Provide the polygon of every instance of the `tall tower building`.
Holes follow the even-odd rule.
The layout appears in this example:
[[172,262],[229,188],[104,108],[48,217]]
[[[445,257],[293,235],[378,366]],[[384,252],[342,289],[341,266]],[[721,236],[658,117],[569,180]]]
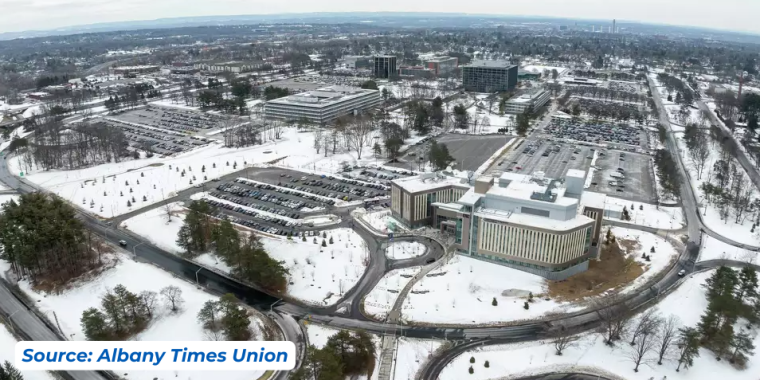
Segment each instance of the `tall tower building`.
[[616,24],[616,19],[613,19],[612,28],[612,33],[617,33]]

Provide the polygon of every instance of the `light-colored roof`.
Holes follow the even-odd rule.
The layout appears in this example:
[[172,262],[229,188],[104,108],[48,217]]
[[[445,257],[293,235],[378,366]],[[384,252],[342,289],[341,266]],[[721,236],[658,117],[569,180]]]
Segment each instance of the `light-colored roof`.
[[415,193],[433,190],[453,185],[470,188],[467,178],[467,173],[462,171],[453,171],[453,176],[445,175],[441,173],[427,173],[416,176],[404,178],[400,178],[392,181],[393,183],[411,193]]
[[583,178],[585,179],[586,176],[585,171],[577,169],[569,169],[566,174],[566,177],[570,177]]
[[475,213],[478,217],[531,227],[554,231],[567,231],[594,222],[594,220],[584,215],[576,215],[575,218],[567,220],[559,220],[526,214],[513,213],[504,211],[480,208]]
[[329,86],[298,94],[272,100],[268,101],[267,104],[275,104],[298,105],[317,108],[325,107],[337,103],[374,93],[379,95],[379,91],[375,90],[344,86]]
[[[548,188],[532,181],[516,181],[514,180],[505,187],[493,186],[486,194],[496,196],[524,200],[522,201],[536,202],[540,204],[545,204],[548,203],[544,201],[531,199],[531,195],[535,193],[544,193]],[[569,206],[577,203],[576,199],[565,197],[565,188],[558,186],[553,191],[556,196],[556,200],[550,203],[561,206]]]
[[474,188],[471,188],[461,197],[460,198],[457,202],[464,205],[469,205],[471,206],[475,204],[483,195],[484,194],[479,194],[475,193]]
[[500,60],[475,60],[469,64],[462,67],[478,67],[501,68],[509,68],[517,66],[512,64],[508,61]]
[[588,191],[584,191],[581,196],[580,202],[581,204],[581,208],[588,207],[600,209],[604,210],[606,202],[606,195],[602,193],[592,192]]

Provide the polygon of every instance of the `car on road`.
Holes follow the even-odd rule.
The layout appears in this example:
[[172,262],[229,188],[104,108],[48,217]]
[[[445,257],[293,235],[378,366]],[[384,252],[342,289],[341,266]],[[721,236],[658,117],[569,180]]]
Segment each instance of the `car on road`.
[[118,243],[120,246],[125,247],[127,246],[127,242],[124,240],[120,240]]
[[686,273],[686,270],[685,269],[681,269],[678,273],[679,278],[680,277],[684,277]]
[[426,264],[430,264],[435,262],[435,258],[430,258],[426,260]]

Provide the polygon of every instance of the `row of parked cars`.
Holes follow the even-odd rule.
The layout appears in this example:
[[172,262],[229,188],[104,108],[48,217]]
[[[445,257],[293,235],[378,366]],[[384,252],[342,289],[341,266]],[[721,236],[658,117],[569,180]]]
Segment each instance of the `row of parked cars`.
[[304,208],[314,209],[318,207],[314,204],[301,201],[297,201],[260,190],[251,190],[234,185],[230,183],[226,183],[217,186],[217,190],[231,193],[243,197],[250,197],[264,202],[268,202],[295,210],[300,210]]
[[224,194],[216,193],[215,197],[223,200],[241,205],[238,206],[224,202],[220,202],[213,199],[204,198],[204,201],[214,206],[243,214],[274,224],[278,224],[285,227],[299,227],[303,224],[298,221],[290,221],[274,216],[266,215],[250,209],[241,206],[252,207],[246,203],[234,197]]
[[595,142],[605,141],[615,143],[622,143],[636,146],[640,145],[640,130],[633,127],[622,125],[613,125],[608,123],[598,122],[573,121],[572,119],[554,119],[550,125],[546,127],[546,131],[561,139],[568,139],[580,141]]
[[210,195],[214,197],[223,199],[248,207],[267,212],[277,215],[287,217],[293,219],[299,219],[302,217],[299,213],[288,210],[272,207],[253,202],[247,202],[244,200],[238,198],[226,196],[222,193],[218,192],[211,192]]
[[232,223],[240,224],[259,231],[277,235],[285,236],[289,233],[292,235],[292,230],[288,232],[284,229],[267,226],[262,225],[249,219],[241,218],[236,217],[223,214],[219,212],[214,216],[220,219],[228,220]]
[[[302,192],[309,192],[307,188],[297,187],[292,184],[281,184],[282,187],[277,187],[267,184],[245,179],[239,178],[234,180],[236,182],[245,184],[259,189],[268,190],[273,190],[285,194],[293,195],[302,198],[319,202],[330,205],[334,205],[336,200],[322,198],[322,197],[310,194],[305,194]],[[292,191],[287,189],[299,190],[297,191]]]
[[[323,193],[328,191],[327,195],[321,194],[330,198],[335,198],[347,201],[353,200],[348,196],[344,196],[338,193],[350,194],[362,197],[373,198],[384,194],[382,192],[369,190],[357,187],[353,187],[343,184],[312,179],[304,181],[303,185],[314,187],[319,187],[324,189]],[[345,182],[341,178],[341,182],[348,183],[347,181],[353,181],[351,180],[345,180]]]

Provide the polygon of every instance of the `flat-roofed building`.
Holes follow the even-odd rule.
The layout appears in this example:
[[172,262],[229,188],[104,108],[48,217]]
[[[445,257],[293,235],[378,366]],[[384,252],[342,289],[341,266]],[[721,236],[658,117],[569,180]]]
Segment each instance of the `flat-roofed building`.
[[253,62],[231,61],[225,62],[197,62],[193,64],[194,69],[215,73],[227,72],[238,73],[249,72],[255,70],[263,65],[263,62]]
[[399,76],[403,77],[422,78],[432,78],[435,74],[432,69],[422,66],[403,66],[399,68]]
[[264,106],[264,116],[270,119],[289,120],[294,121],[306,119],[315,124],[326,124],[342,116],[359,113],[376,107],[383,102],[379,91],[352,87],[336,86],[331,86],[267,101]]
[[534,89],[531,89],[524,92],[511,98],[505,102],[504,111],[505,113],[514,114],[519,114],[524,113],[527,111],[534,112],[548,102],[550,98],[550,92],[539,88]]
[[390,78],[394,77],[398,75],[397,66],[397,57],[394,55],[381,55],[373,57],[374,67],[374,76],[378,78]]
[[111,70],[114,75],[119,75],[142,74],[147,74],[157,72],[160,70],[160,66],[150,65],[139,65],[135,66],[127,66],[113,67]]
[[584,194],[585,171],[570,170],[563,181],[545,178],[540,172],[531,176],[506,172],[496,180],[492,177],[481,177],[473,181],[463,172],[447,171],[394,180],[391,187],[391,211],[394,218],[411,228],[429,225],[455,235],[454,248],[461,254],[536,274],[552,280],[561,280],[586,270],[590,259],[598,258],[598,243],[604,209],[604,195],[588,196],[586,206],[581,200]]
[[509,91],[515,88],[517,83],[518,71],[518,65],[513,65],[506,61],[479,60],[467,65],[462,66],[462,80],[465,91],[488,93]]
[[449,57],[445,56],[443,57],[436,57],[429,59],[425,61],[426,66],[436,75],[446,74],[451,72],[455,70],[458,66],[458,58],[454,57]]

